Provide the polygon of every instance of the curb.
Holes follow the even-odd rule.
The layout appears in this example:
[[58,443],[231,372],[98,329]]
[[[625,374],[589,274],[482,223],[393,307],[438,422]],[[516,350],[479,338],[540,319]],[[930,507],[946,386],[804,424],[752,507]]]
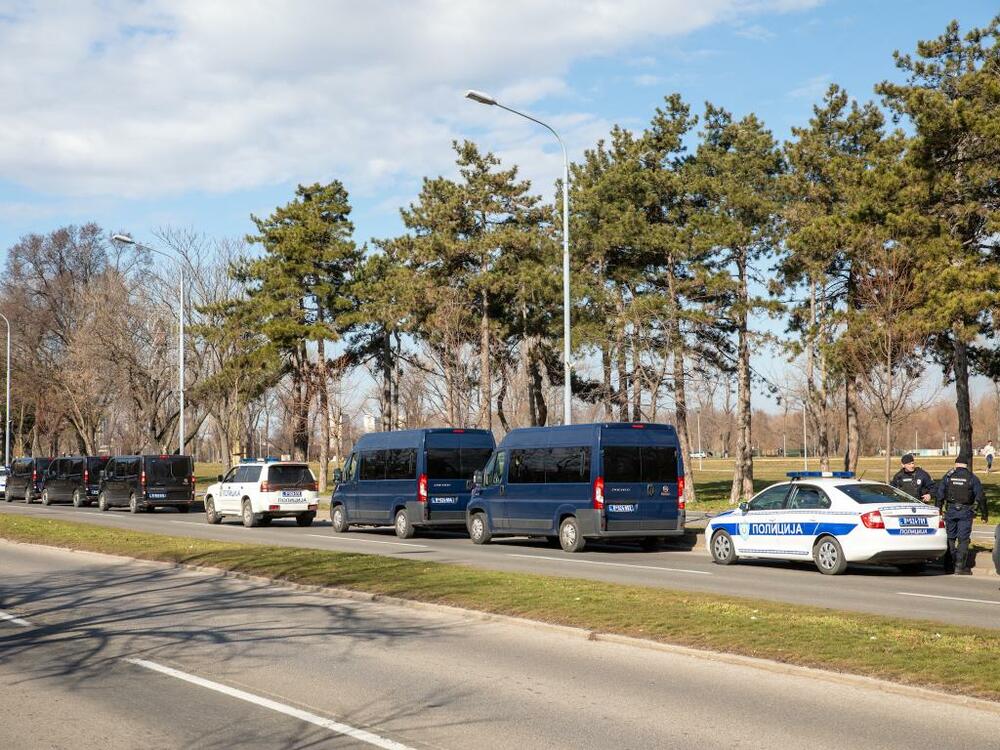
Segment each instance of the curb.
[[968,696],[951,694],[936,690],[866,676],[786,663],[762,658],[696,648],[507,615],[342,588],[300,583],[211,567],[143,559],[106,553],[4,539],[0,538],[0,544],[16,545],[81,554],[114,561],[125,560],[162,569],[174,570],[207,576],[214,575],[280,588],[362,602],[376,603],[485,622],[492,622],[543,631],[583,640],[654,651],[762,670],[775,674],[820,680],[836,684],[891,693],[900,696],[970,708],[1000,716],[1000,702]]

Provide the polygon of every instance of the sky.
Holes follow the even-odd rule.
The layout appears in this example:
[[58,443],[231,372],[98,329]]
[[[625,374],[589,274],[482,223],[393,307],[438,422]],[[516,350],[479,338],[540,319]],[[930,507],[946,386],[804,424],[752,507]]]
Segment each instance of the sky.
[[899,77],[892,59],[893,50],[912,51],[917,40],[938,36],[953,17],[965,28],[990,22],[997,4],[978,0],[525,0],[412,0],[405,2],[150,0],[0,0],[0,250],[5,251],[23,235],[90,221],[148,242],[158,227],[188,227],[211,236],[241,236],[251,231],[250,214],[264,215],[292,198],[296,184],[340,179],[351,193],[358,242],[401,232],[398,209],[414,199],[424,176],[454,175],[452,140],[470,138],[519,168],[547,198],[562,168],[558,146],[548,132],[520,118],[464,99],[465,89],[481,89],[548,122],[561,133],[574,160],[617,124],[641,130],[665,95],[678,91],[698,112],[707,99],[739,116],[754,111],[782,141],[807,118],[829,84],[835,81],[860,100],[872,98],[876,82]]

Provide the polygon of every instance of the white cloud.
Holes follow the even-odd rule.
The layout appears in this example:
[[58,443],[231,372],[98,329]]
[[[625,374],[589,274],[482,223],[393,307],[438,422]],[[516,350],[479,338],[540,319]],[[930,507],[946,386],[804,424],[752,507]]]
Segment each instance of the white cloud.
[[832,80],[831,74],[822,74],[810,78],[801,85],[789,91],[787,95],[789,98],[800,99],[818,100],[825,94]]
[[558,151],[537,152],[548,136],[511,115],[463,100],[463,89],[474,87],[499,93],[516,106],[534,105],[558,95],[564,116],[551,118],[573,147],[586,145],[608,124],[567,104],[567,72],[576,60],[623,53],[642,43],[688,33],[711,24],[737,22],[767,12],[785,12],[815,5],[815,0],[638,0],[624,4],[597,0],[511,0],[505,3],[417,0],[406,3],[371,2],[171,0],[82,0],[72,3],[19,2],[0,15],[0,88],[5,94],[0,116],[0,177],[28,187],[61,195],[130,197],[204,191],[223,192],[292,180],[343,178],[351,190],[382,193],[391,182],[449,169],[451,139],[473,136],[508,159],[524,156],[532,163],[532,175],[558,175]]
[[775,37],[774,32],[759,24],[753,24],[742,26],[737,29],[735,33],[741,37],[756,41],[769,41]]

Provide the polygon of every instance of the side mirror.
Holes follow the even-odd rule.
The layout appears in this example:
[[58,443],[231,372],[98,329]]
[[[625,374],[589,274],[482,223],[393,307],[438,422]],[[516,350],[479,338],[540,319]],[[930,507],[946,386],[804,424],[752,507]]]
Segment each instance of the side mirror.
[[749,503],[745,501],[739,504],[739,510],[743,513],[747,513],[749,509]]
[[222,482],[224,478],[222,474],[218,474],[217,477],[217,482]]
[[474,486],[482,486],[484,483],[484,473],[481,469],[474,472],[473,483]]
[[335,468],[333,471],[333,481],[336,483],[341,483],[343,480],[343,471],[339,468]]

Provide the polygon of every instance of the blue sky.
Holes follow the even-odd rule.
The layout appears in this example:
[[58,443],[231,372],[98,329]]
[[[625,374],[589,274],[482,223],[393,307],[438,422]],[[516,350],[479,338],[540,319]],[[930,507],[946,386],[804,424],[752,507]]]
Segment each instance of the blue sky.
[[342,179],[353,197],[358,241],[399,232],[398,208],[416,196],[422,175],[452,174],[451,139],[469,137],[518,165],[547,197],[560,170],[558,151],[547,133],[508,114],[463,100],[465,88],[483,89],[552,123],[564,134],[573,159],[616,123],[641,129],[665,94],[677,91],[699,111],[707,99],[740,115],[755,111],[781,140],[809,118],[812,106],[833,81],[858,98],[871,98],[874,83],[897,76],[892,51],[912,51],[917,40],[937,36],[953,17],[965,28],[986,24],[997,10],[995,3],[885,0],[666,0],[617,3],[513,0],[503,3],[416,0],[404,4],[307,1],[251,5],[190,0],[104,0],[61,4],[0,0],[0,90],[5,91],[0,123],[0,248],[6,249],[22,235],[91,220],[146,240],[158,226],[186,227],[214,236],[240,236],[251,230],[249,214],[264,214],[291,198],[296,183]]

